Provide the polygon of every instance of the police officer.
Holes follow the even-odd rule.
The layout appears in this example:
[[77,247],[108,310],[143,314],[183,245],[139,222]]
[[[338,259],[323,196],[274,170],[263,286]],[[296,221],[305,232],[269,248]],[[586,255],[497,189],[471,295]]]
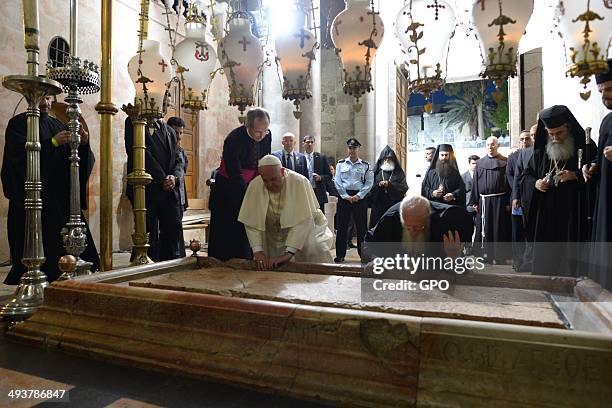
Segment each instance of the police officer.
[[367,203],[365,199],[373,184],[373,173],[369,163],[359,158],[359,149],[361,145],[357,139],[351,137],[347,142],[348,158],[338,161],[336,169],[335,186],[339,194],[339,198],[337,206],[337,221],[336,254],[334,261],[338,263],[343,262],[346,254],[348,227],[351,216],[353,217],[357,231],[358,244],[357,245],[360,256],[362,241],[367,231]]

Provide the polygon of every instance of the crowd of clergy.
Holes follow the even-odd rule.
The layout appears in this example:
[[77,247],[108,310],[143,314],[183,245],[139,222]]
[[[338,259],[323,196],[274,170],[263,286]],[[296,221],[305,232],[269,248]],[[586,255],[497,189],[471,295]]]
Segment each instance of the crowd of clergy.
[[[368,243],[401,243],[403,249],[416,255],[424,251],[443,256],[479,256],[491,264],[511,264],[516,271],[545,275],[590,276],[609,290],[612,284],[607,244],[611,239],[610,210],[612,145],[612,112],[601,123],[598,144],[594,142],[565,105],[554,105],[539,112],[537,123],[519,135],[519,148],[506,157],[498,152],[500,145],[496,137],[488,137],[483,157],[473,155],[468,158],[469,170],[461,175],[452,145],[443,144],[425,150],[429,167],[423,178],[420,195],[409,195],[406,175],[393,149],[386,145],[373,165],[359,157],[361,143],[352,137],[347,140],[347,157],[331,165],[325,155],[314,151],[315,137],[303,137],[303,154],[295,151],[296,139],[292,133],[282,134],[282,150],[271,152],[270,114],[259,107],[248,111],[245,125],[233,130],[225,140],[221,164],[215,176],[214,191],[211,195],[211,222],[209,255],[220,259],[243,258],[255,260],[260,269],[271,269],[290,261],[328,262],[332,260],[331,250],[335,244],[335,263],[343,263],[355,230],[358,252],[363,263],[375,255],[367,251]],[[612,70],[595,78],[605,107],[612,110]],[[338,197],[333,228],[324,215],[328,194]]]
[[[343,263],[354,233],[361,261],[366,262],[375,254],[365,250],[369,243],[400,243],[405,251],[418,255],[426,250],[440,256],[479,256],[491,264],[512,263],[514,270],[546,275],[589,276],[608,289],[612,289],[609,243],[612,239],[612,223],[610,216],[612,185],[612,111],[602,121],[597,145],[566,106],[554,105],[539,112],[537,123],[520,134],[520,147],[507,157],[500,155],[498,138],[488,137],[483,157],[473,155],[468,158],[469,170],[461,175],[452,145],[444,144],[426,149],[427,170],[423,178],[420,195],[408,194],[407,176],[394,150],[387,145],[373,164],[359,158],[361,143],[353,137],[347,140],[347,157],[335,163],[315,150],[315,137],[309,135],[298,141],[291,132],[281,135],[282,150],[271,151],[270,113],[260,107],[247,111],[245,124],[231,131],[225,139],[220,164],[207,183],[211,188],[209,206],[211,213],[208,255],[225,261],[234,258],[253,259],[261,270],[273,269],[290,261]],[[151,123],[146,141],[146,170],[154,179],[146,188],[147,230],[149,237],[149,256],[156,262],[185,256],[181,219],[188,205],[184,180],[188,162],[179,142],[185,123],[178,117]],[[51,101],[45,98],[40,106],[43,241],[46,259],[42,269],[52,281],[59,276],[57,261],[64,252],[60,233],[69,215],[69,133],[61,122],[47,115]],[[3,192],[9,200],[8,230],[12,267],[4,283],[17,284],[26,267],[22,264],[25,216],[24,208],[26,117],[24,113],[11,119],[7,128],[2,174]],[[86,205],[85,189],[94,161],[87,134],[83,129],[79,147],[82,205]],[[612,59],[609,72],[595,77],[604,106],[612,110]],[[133,130],[129,116],[124,124],[128,174],[133,171]],[[82,258],[99,267],[99,259],[91,235]],[[324,214],[329,195],[338,197],[333,227]],[[126,193],[133,205],[133,193],[129,187]],[[303,153],[296,151],[296,144],[302,142]]]

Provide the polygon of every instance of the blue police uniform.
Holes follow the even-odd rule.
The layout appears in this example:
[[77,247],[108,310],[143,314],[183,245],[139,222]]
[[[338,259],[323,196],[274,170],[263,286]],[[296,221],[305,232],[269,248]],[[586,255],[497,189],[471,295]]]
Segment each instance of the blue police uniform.
[[[342,262],[346,254],[349,222],[352,216],[355,223],[358,241],[357,245],[359,254],[361,255],[361,245],[367,231],[367,203],[365,199],[373,185],[374,179],[373,172],[369,163],[363,160],[359,159],[355,162],[351,161],[349,157],[338,162],[336,167],[335,186],[339,194],[339,198],[337,207],[336,262]],[[347,143],[348,146],[360,146],[359,142],[352,137]],[[353,204],[346,200],[353,196],[358,196],[359,200]]]

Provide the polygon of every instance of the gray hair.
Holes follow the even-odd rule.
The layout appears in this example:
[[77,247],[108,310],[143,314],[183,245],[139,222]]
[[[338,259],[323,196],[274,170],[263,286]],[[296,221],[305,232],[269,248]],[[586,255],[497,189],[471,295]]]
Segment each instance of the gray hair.
[[491,142],[495,141],[494,142],[499,145],[499,139],[495,136],[491,136],[486,139],[486,141],[487,143],[491,141]]
[[264,119],[270,122],[270,116],[267,110],[259,107],[255,107],[247,111],[246,118],[246,128],[253,128],[256,119]]
[[404,218],[405,212],[412,211],[422,211],[423,215],[427,215],[431,214],[431,209],[429,201],[425,198],[421,196],[412,196],[410,197],[406,197],[401,201],[400,208],[400,218],[402,226],[405,222]]
[[315,141],[315,137],[312,135],[307,135],[303,137],[303,141],[310,140],[311,140]]

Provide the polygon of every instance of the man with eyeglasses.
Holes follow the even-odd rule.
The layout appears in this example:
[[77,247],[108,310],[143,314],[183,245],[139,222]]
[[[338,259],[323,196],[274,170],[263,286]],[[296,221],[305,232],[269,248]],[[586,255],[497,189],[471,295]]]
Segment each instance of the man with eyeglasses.
[[337,163],[335,182],[335,187],[339,194],[337,214],[336,258],[333,260],[337,263],[343,262],[346,254],[349,224],[351,217],[353,218],[357,232],[357,249],[360,256],[362,241],[367,231],[367,203],[365,199],[373,184],[373,173],[368,162],[359,159],[359,149],[361,145],[357,139],[351,137],[347,142],[348,158],[341,160]]
[[518,162],[521,157],[521,152],[528,148],[532,147],[533,143],[531,136],[530,131],[524,130],[519,134],[519,146],[517,150],[511,153],[508,157],[506,176],[508,183],[512,190],[511,195],[512,208],[511,212],[512,232],[512,243],[513,269],[520,271],[524,271],[527,260],[526,255],[526,247],[527,243],[525,237],[522,208],[518,199],[518,186],[514,179],[518,176],[517,170]]
[[308,178],[308,169],[306,159],[302,153],[295,151],[295,134],[288,132],[283,135],[281,141],[283,148],[272,153],[275,156],[281,161],[283,167],[296,172],[307,178]]
[[239,127],[230,132],[224,142],[223,151],[219,170],[215,178],[215,198],[216,202],[211,208],[211,214],[208,255],[224,261],[234,258],[251,259],[252,255],[250,247],[243,224],[238,221],[238,216],[248,184],[258,175],[258,160],[271,153],[271,146],[270,117],[268,112],[261,108],[253,108],[247,112],[245,125]]
[[[404,197],[404,199],[390,208],[383,216],[373,229],[369,230],[365,238],[366,243],[401,243],[401,247],[396,248],[414,256],[435,256],[456,258],[461,255],[463,243],[470,240],[474,229],[472,218],[464,207],[450,205],[428,200],[421,196]],[[378,247],[365,244],[364,253],[365,260],[372,260]]]
[[312,185],[321,210],[325,214],[325,205],[328,201],[327,192],[331,195],[337,194],[333,185],[332,175],[330,170],[330,166],[327,157],[321,153],[314,151],[315,143],[315,138],[311,135],[306,135],[303,139],[304,155],[306,159],[308,171],[308,177]]

